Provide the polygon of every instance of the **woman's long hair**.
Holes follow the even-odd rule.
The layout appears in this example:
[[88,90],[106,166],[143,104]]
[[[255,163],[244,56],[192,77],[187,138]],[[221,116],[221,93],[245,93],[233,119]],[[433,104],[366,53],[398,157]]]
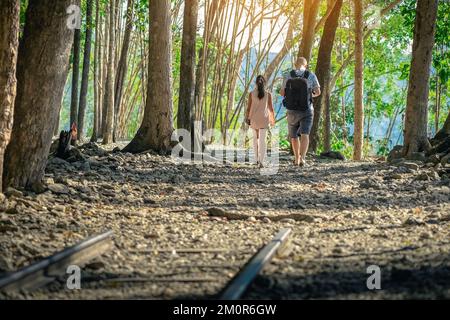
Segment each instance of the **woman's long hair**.
[[258,92],[258,97],[259,99],[263,99],[265,97],[266,91],[265,93],[266,80],[263,75],[258,75],[256,79],[256,81]]

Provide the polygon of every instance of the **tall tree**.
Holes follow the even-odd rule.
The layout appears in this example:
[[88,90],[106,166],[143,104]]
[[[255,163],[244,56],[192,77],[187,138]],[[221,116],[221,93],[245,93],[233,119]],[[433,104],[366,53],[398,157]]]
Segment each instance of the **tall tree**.
[[80,29],[76,29],[74,33],[73,48],[72,78],[71,96],[70,117],[70,125],[78,122],[78,116],[79,94],[79,72],[80,60],[81,34]]
[[444,138],[448,136],[450,136],[450,109],[449,112],[447,116],[446,120],[442,128],[437,133],[435,138],[440,139]]
[[303,56],[309,62],[311,58],[312,48],[314,43],[314,39],[316,31],[316,22],[320,4],[321,0],[304,0],[303,28],[302,33],[302,38],[299,51],[298,53],[297,60]]
[[3,163],[5,151],[10,139],[13,122],[13,117],[14,101],[16,94],[16,65],[18,48],[19,30],[20,0],[2,0],[0,3],[0,10],[2,13],[0,16],[0,194],[2,191],[2,183]]
[[363,155],[364,129],[364,107],[363,103],[364,85],[363,81],[364,79],[363,75],[364,59],[364,39],[363,4],[363,0],[354,0],[355,30],[355,67],[354,76],[355,80],[354,91],[354,143],[353,160],[361,160]]
[[42,180],[51,143],[52,134],[59,115],[65,83],[69,68],[69,61],[73,30],[67,26],[71,16],[67,15],[66,10],[70,5],[75,4],[79,5],[79,1],[69,0],[30,0],[27,8],[24,32],[19,48],[17,67],[17,95],[15,101],[14,123],[11,137],[11,141],[6,150],[4,169],[4,186],[32,189],[36,191],[42,191]]
[[412,153],[430,149],[430,145],[427,135],[428,105],[430,69],[436,28],[436,21],[438,4],[438,0],[418,0],[417,2],[411,65],[409,79],[406,113],[405,118],[404,143],[404,155],[409,157]]
[[171,145],[171,138],[173,131],[173,126],[172,75],[171,62],[172,58],[171,45],[171,25],[170,0],[151,0],[149,6],[149,17],[150,23],[149,48],[148,81],[147,100],[142,123],[136,135],[129,145],[124,150],[124,152],[138,153],[151,149],[163,153],[170,151]]
[[81,84],[79,104],[78,117],[78,136],[82,139],[84,132],[84,123],[87,100],[87,96],[89,79],[90,64],[91,54],[92,30],[92,24],[93,16],[92,12],[93,6],[93,0],[87,0],[86,17],[86,32],[84,50],[83,66]]
[[114,59],[115,55],[115,31],[116,23],[115,19],[116,15],[116,1],[112,0],[109,4],[109,37],[108,52],[107,75],[106,82],[105,99],[104,99],[106,115],[105,118],[105,122],[103,130],[103,144],[109,144],[113,142],[114,111],[114,84],[115,76],[114,78],[115,63]]
[[128,0],[127,4],[126,19],[126,24],[121,52],[117,69],[117,73],[115,81],[115,97],[114,101],[115,105],[115,116],[114,135],[114,139],[116,139],[117,135],[119,115],[120,108],[122,103],[123,91],[124,84],[128,69],[128,54],[133,26],[134,12],[134,0]]
[[96,0],[96,7],[95,30],[95,35],[94,58],[94,110],[93,129],[91,138],[90,142],[96,142],[100,131],[101,107],[101,92],[100,87],[102,86],[101,77],[101,65],[99,62],[101,55],[101,39],[100,35],[101,31],[100,1]]
[[316,71],[316,75],[322,88],[322,94],[315,99],[315,103],[313,127],[311,133],[311,138],[310,151],[316,152],[319,140],[319,135],[320,119],[322,114],[322,110],[324,111],[325,119],[324,147],[325,151],[330,151],[331,147],[330,138],[331,116],[329,110],[331,92],[329,88],[331,76],[331,60],[336,32],[339,22],[339,18],[343,2],[343,0],[329,0],[327,5],[333,8],[325,23],[319,49]]
[[186,0],[184,10],[183,35],[182,39],[181,58],[179,94],[179,99],[177,123],[178,128],[182,128],[190,131],[191,126],[192,114],[195,100],[195,71],[196,49],[196,38],[198,18],[198,12],[199,4],[198,0]]

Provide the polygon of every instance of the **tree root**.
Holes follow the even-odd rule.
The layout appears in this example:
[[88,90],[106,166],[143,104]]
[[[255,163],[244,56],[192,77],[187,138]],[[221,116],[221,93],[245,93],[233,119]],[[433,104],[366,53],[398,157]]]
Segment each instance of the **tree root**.
[[254,216],[232,212],[226,211],[220,208],[215,207],[205,210],[208,212],[208,216],[213,217],[217,217],[226,218],[229,220],[247,220],[250,218],[254,218],[258,220],[268,219],[274,222],[278,222],[285,219],[291,219],[297,221],[314,222],[315,217],[311,215],[292,213],[294,214],[272,215],[262,215]]

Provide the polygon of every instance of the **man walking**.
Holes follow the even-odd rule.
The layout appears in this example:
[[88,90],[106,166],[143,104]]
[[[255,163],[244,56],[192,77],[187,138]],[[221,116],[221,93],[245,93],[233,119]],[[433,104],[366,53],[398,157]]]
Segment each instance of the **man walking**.
[[306,166],[306,156],[309,146],[309,136],[312,128],[314,113],[312,98],[319,96],[321,93],[320,86],[316,75],[307,69],[308,61],[302,57],[297,61],[296,69],[285,75],[280,94],[285,98],[283,102],[287,110],[287,117],[289,136],[295,157],[294,165],[299,166]]

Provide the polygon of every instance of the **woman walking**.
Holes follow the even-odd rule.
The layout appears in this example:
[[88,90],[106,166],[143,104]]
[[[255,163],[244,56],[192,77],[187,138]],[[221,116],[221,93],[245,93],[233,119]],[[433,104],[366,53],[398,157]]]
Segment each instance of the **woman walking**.
[[266,141],[267,129],[271,126],[275,126],[275,120],[272,96],[269,92],[266,91],[266,79],[260,74],[256,79],[256,87],[249,95],[248,106],[246,114],[246,121],[252,129],[253,133],[253,148],[257,165],[263,168],[267,150]]

